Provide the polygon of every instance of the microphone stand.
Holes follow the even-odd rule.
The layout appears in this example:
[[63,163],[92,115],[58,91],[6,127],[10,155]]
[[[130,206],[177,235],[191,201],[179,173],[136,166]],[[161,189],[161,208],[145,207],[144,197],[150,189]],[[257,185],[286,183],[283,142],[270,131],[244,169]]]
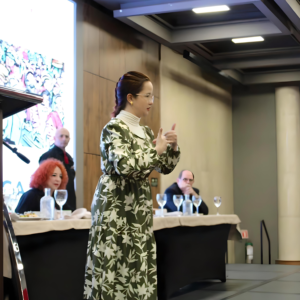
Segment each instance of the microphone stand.
[[24,162],[28,164],[30,163],[30,160],[22,154],[18,152],[17,153],[17,148],[12,148],[9,144],[4,141],[3,140],[3,145],[4,145],[8,148],[14,153]]

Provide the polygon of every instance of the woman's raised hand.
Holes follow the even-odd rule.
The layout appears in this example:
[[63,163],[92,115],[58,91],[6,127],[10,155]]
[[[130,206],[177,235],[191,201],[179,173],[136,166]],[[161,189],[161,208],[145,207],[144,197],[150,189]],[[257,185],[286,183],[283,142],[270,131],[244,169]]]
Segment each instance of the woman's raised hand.
[[[172,126],[171,130],[167,132],[163,135],[165,138],[167,142],[168,145],[169,143],[172,147],[174,151],[177,151],[177,145],[178,147],[177,140],[177,133],[175,131],[176,124],[174,123]],[[154,140],[153,139],[153,143],[157,145],[157,142],[158,138]],[[161,136],[162,134],[162,128],[160,128],[161,132]],[[159,136],[160,132],[160,130],[158,134]],[[166,149],[163,151],[164,152]],[[160,153],[159,155],[161,155]]]
[[174,123],[170,131],[167,132],[163,135],[166,137],[168,144],[170,144],[174,151],[177,151],[177,133],[175,131],[176,124]]
[[156,139],[156,146],[155,148],[159,156],[160,155],[167,149],[168,142],[166,138],[163,134],[163,130],[164,129],[160,128]]

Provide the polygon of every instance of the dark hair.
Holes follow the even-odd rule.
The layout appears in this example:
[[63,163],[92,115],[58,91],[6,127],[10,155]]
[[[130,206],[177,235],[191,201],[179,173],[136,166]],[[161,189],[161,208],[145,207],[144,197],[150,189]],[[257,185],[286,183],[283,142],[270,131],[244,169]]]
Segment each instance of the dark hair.
[[149,81],[151,81],[149,77],[146,75],[142,73],[134,71],[130,71],[130,72],[125,73],[119,80],[116,85],[115,92],[115,105],[114,110],[111,115],[112,117],[116,117],[120,112],[121,110],[125,109],[127,102],[127,95],[129,94],[136,95],[142,90],[144,82]]
[[186,169],[182,170],[179,174],[178,178],[180,178],[181,180],[182,176],[182,173],[185,171],[190,171],[192,173],[193,177],[194,180],[194,176],[193,172],[192,172],[189,170]]

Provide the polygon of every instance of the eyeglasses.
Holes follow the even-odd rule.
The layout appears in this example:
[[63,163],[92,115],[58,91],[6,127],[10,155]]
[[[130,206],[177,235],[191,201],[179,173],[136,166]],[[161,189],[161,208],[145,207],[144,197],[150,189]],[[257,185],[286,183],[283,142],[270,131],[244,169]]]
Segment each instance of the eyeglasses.
[[182,180],[185,182],[190,182],[190,183],[194,181],[194,179],[183,178]]
[[137,95],[142,96],[148,100],[152,99],[151,100],[153,103],[154,101],[154,95],[150,94],[143,94],[145,95],[141,94],[134,94]]

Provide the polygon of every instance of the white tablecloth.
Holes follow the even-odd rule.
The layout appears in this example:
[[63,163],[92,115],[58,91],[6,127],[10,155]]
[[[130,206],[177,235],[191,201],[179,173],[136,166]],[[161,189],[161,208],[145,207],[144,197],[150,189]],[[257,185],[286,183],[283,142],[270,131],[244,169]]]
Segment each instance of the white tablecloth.
[[167,228],[171,228],[181,226],[195,227],[196,226],[211,226],[225,224],[232,224],[229,234],[228,240],[238,240],[242,239],[240,231],[239,223],[242,223],[237,215],[199,215],[201,216],[179,217],[155,217],[153,223],[153,230],[159,230]]
[[21,236],[26,235],[37,234],[52,231],[61,231],[73,229],[89,229],[91,226],[91,219],[71,219],[67,220],[63,220],[43,221],[45,220],[37,221],[22,221],[12,222],[14,230],[16,236]]
[[[199,226],[211,226],[223,224],[232,224],[234,228],[239,230],[237,225],[241,222],[237,215],[209,215],[205,216],[201,215],[200,216],[180,217],[154,217],[153,224],[153,230],[160,230],[166,228],[170,228],[180,226],[188,226],[192,227]],[[89,229],[91,225],[91,219],[80,219],[78,220],[65,220],[43,221],[21,221],[13,222],[14,231],[16,236],[36,234],[45,232],[54,231],[60,231],[72,229]]]
[[202,215],[198,216],[192,216],[186,217],[188,216],[174,217],[154,217],[153,230],[160,230],[160,229],[176,227],[181,226],[187,226],[191,227],[200,226],[210,226],[222,224],[231,224],[236,225],[241,222],[237,215]]
[[[231,240],[239,240],[241,237],[239,226],[240,220],[237,215],[209,215],[205,216],[201,215],[200,216],[182,217],[154,217],[153,224],[153,231],[167,228],[171,228],[181,226],[188,226],[192,227],[199,226],[211,226],[223,224],[232,224],[228,239]],[[91,226],[91,219],[71,219],[67,220],[41,221],[22,221],[12,222],[14,230],[16,236],[20,236],[36,234],[52,231],[61,231],[73,229],[81,230],[82,229],[89,229]],[[4,261],[5,277],[11,278],[10,260],[7,249],[8,245],[4,242]]]

